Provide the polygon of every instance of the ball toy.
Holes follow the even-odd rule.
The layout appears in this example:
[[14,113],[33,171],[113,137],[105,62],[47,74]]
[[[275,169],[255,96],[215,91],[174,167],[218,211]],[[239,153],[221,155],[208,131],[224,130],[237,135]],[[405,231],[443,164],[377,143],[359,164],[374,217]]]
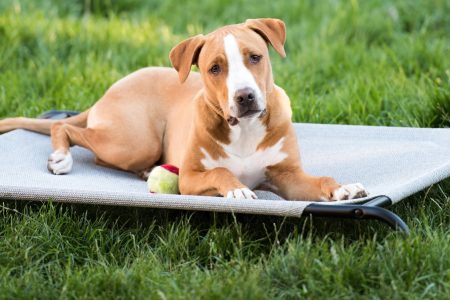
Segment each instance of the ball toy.
[[179,169],[172,165],[166,164],[162,164],[164,165],[158,166],[153,168],[149,175],[147,182],[149,191],[152,193],[169,194],[179,194],[178,180],[179,178]]

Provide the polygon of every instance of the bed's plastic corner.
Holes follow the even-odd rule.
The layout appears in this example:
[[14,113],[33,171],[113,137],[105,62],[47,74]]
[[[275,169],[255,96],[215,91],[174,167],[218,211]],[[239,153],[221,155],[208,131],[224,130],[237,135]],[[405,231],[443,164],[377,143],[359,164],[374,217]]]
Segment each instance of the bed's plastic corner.
[[372,219],[379,220],[387,224],[394,229],[409,236],[410,231],[406,223],[397,215],[391,211],[384,208],[390,206],[392,203],[391,198],[384,196],[379,196],[369,199],[363,204],[353,204],[331,205],[316,203],[308,205],[304,210],[303,213],[316,217],[348,218],[355,219]]

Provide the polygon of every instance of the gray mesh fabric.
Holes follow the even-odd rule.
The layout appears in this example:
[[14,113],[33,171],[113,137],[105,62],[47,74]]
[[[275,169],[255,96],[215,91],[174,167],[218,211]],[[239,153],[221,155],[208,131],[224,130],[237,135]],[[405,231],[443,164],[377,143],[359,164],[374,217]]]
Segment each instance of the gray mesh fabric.
[[[208,197],[152,194],[148,193],[146,183],[132,174],[95,165],[92,153],[80,147],[72,147],[74,163],[73,171],[69,175],[56,176],[49,173],[46,168],[47,158],[51,150],[50,138],[46,136],[22,130],[16,130],[0,136],[0,198],[31,200],[132,206],[260,214],[284,216],[300,216],[304,208],[312,202],[286,201],[272,193],[257,191],[259,200],[231,200],[220,197]],[[369,196],[386,195],[396,202],[430,185],[450,176],[450,129],[431,129],[305,124],[295,124],[301,149],[303,166],[305,170],[315,175],[323,175],[332,176],[342,183],[362,182],[370,192]],[[365,199],[329,203],[328,204],[363,202]]]

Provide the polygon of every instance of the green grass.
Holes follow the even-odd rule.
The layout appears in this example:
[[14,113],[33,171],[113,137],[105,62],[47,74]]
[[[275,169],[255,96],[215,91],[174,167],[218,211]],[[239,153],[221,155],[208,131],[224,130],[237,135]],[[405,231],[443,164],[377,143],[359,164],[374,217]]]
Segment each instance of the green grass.
[[[450,5],[448,1],[243,1],[192,1],[182,4],[178,1],[111,0],[107,1],[1,0],[0,5],[0,117],[22,115],[34,117],[43,111],[56,108],[82,110],[92,105],[114,81],[134,70],[149,65],[169,65],[168,54],[172,46],[187,36],[209,31],[221,25],[258,17],[278,17],[285,20],[288,30],[286,59],[281,59],[271,52],[276,82],[286,90],[292,101],[295,121],[310,122],[401,126],[450,127]],[[393,208],[411,227],[411,236],[404,238],[377,222],[357,222],[346,220],[306,219],[299,220],[252,216],[137,209],[15,202],[4,202],[0,209],[0,299],[25,298],[162,298],[246,299],[299,298],[447,299],[450,292],[450,181],[447,180],[404,201]]]

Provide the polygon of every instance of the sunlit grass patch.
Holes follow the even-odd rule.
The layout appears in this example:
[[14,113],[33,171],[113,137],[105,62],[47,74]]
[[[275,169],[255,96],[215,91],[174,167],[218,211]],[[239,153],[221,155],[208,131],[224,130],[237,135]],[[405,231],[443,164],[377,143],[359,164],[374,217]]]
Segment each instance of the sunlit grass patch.
[[[189,36],[210,31],[219,26],[258,17],[277,17],[285,20],[287,27],[286,60],[271,51],[275,82],[286,90],[291,99],[295,121],[300,122],[436,127],[450,127],[450,3],[443,0],[421,1],[226,1],[222,0],[190,1],[123,0],[99,1],[5,0],[0,2],[0,117],[21,115],[35,116],[48,109],[84,110],[93,104],[112,83],[134,70],[151,65],[169,66],[168,52],[176,43]],[[381,223],[323,219],[284,219],[268,217],[142,209],[29,203],[9,201],[0,207],[0,298],[202,298],[206,299],[345,298],[445,299],[450,292],[450,184],[447,180],[392,207],[411,227],[411,237],[401,237]]]

